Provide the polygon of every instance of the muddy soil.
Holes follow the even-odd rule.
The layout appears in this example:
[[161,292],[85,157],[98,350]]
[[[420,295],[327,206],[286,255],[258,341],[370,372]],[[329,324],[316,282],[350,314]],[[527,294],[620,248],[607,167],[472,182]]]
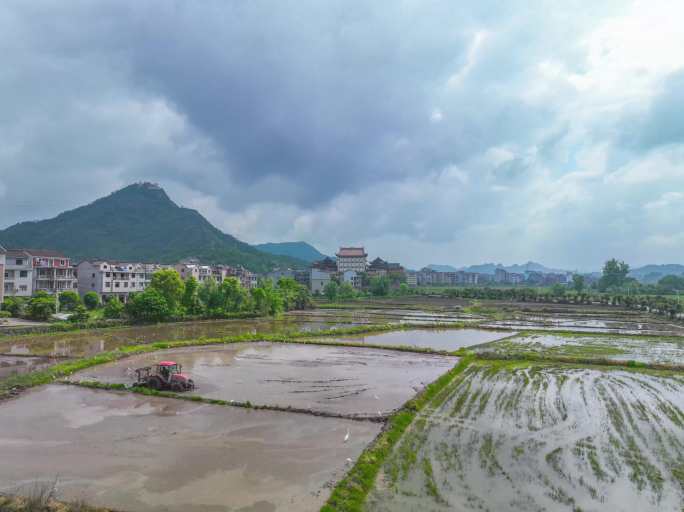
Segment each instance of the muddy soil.
[[587,359],[606,359],[625,362],[634,361],[652,364],[663,364],[684,365],[684,337],[656,337],[601,335],[565,335],[543,334],[539,333],[516,336],[503,340],[485,344],[475,348],[476,351],[493,352],[508,356],[518,354],[523,355],[531,353],[546,357],[569,357]]
[[509,331],[497,331],[477,329],[449,329],[445,330],[429,329],[414,329],[416,330],[393,331],[376,334],[342,337],[333,339],[337,341],[355,343],[366,343],[375,345],[400,346],[407,346],[448,351],[454,351],[461,348],[487,343],[513,336],[518,333]]
[[417,392],[456,364],[459,358],[352,347],[331,347],[311,345],[259,343],[242,343],[215,347],[193,347],[163,351],[129,358],[79,372],[71,379],[133,384],[134,380],[131,369],[151,365],[162,360],[173,360],[183,365],[183,371],[190,375],[197,387],[193,394],[208,398],[251,402],[256,405],[288,406],[326,412],[361,415],[385,415],[399,407]]
[[328,495],[330,483],[338,479],[379,431],[380,426],[373,423],[312,417],[307,415],[204,405],[178,400],[53,385],[35,390],[0,406],[0,492],[14,492],[38,480],[53,482],[57,477],[60,496],[68,500],[84,499],[89,503],[121,510],[140,511],[311,511],[318,510]]
[[18,356],[0,355],[0,379],[6,378],[13,375],[22,374],[48,367],[56,361],[50,358],[44,357]]
[[602,371],[579,369],[556,369],[544,366],[490,365],[473,365],[453,388],[449,397],[415,421],[392,455],[371,497],[369,511],[449,510],[590,511],[680,511],[684,498],[684,377],[621,371]]

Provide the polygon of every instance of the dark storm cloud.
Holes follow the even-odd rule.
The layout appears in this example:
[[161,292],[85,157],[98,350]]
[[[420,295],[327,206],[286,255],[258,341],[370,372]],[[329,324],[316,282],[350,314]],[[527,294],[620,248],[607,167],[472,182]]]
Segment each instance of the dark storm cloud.
[[[655,233],[653,247],[674,253],[683,245],[666,219],[657,216],[659,204],[678,209],[678,197],[667,194],[681,176],[682,77],[671,8],[656,1],[648,10],[623,2],[480,1],[323,2],[121,1],[104,2],[5,2],[0,5],[0,48],[5,60],[0,76],[0,227],[21,220],[53,215],[136,180],[160,181],[184,205],[196,207],[222,228],[250,241],[306,239],[329,251],[343,241],[373,244],[376,252],[418,265],[431,257],[455,263],[499,257],[529,259],[545,252],[556,266],[576,258],[595,265],[603,249],[632,251],[644,259],[657,251],[624,243],[625,232],[643,240]],[[644,16],[655,16],[661,36],[653,39],[638,26]],[[613,232],[593,220],[611,214],[608,205],[621,211]],[[593,249],[572,257],[579,242]],[[405,246],[411,255],[384,254]]]

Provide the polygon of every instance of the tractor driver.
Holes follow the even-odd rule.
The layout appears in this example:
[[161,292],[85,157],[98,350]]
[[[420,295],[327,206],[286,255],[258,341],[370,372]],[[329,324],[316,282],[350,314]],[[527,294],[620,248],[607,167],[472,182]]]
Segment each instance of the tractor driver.
[[170,372],[168,367],[166,366],[162,366],[160,369],[160,374],[163,379],[163,380],[168,382],[169,378],[169,374]]

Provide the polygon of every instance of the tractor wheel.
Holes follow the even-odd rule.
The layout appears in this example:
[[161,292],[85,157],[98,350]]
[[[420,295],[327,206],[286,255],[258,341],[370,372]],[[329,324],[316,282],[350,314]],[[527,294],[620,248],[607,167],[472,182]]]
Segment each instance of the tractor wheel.
[[192,379],[188,379],[187,384],[187,390],[193,390],[195,389],[195,385],[193,380]]
[[177,382],[175,381],[171,383],[171,391],[176,392],[180,392],[184,391],[184,384],[181,382]]
[[154,390],[158,390],[162,389],[162,384],[161,380],[157,377],[153,377],[148,379],[147,384],[148,387]]

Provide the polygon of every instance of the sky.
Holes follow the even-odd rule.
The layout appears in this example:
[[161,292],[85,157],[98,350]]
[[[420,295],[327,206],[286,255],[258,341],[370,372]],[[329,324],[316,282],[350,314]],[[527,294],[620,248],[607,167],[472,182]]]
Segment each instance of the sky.
[[370,254],[418,268],[430,263],[461,265],[483,262],[513,263],[534,260],[558,268],[597,270],[606,259],[617,256],[635,266],[650,263],[684,263],[684,10],[682,1],[478,0],[309,1],[154,0],[48,1],[3,0],[0,11],[0,229],[21,221],[51,217],[137,181],[158,182],[179,205],[197,209],[220,229],[250,243],[304,240],[331,254],[340,245],[364,245]]

